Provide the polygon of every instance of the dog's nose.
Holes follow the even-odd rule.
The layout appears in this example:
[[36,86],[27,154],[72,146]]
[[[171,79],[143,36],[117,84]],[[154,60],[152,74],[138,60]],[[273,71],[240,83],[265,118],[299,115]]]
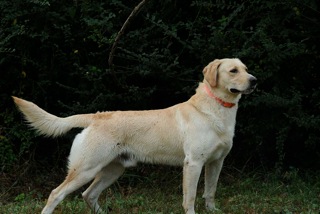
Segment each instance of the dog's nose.
[[249,79],[251,87],[255,87],[257,84],[257,78],[253,76],[252,75]]

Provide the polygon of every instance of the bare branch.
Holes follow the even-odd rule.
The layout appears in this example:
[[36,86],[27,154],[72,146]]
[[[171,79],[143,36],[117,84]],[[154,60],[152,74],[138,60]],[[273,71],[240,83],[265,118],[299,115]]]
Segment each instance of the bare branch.
[[148,0],[142,0],[133,10],[130,15],[129,15],[127,19],[118,33],[113,44],[110,52],[108,61],[109,67],[112,67],[113,63],[113,59],[115,50],[120,38],[124,33],[125,30],[128,26],[131,20],[137,15],[144,5]]

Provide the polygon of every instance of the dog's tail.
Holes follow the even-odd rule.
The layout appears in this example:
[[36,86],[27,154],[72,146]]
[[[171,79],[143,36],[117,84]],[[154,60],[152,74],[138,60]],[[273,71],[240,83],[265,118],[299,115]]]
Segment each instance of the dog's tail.
[[38,131],[39,133],[47,136],[51,136],[55,137],[63,134],[73,128],[79,127],[80,128],[86,128],[92,123],[93,119],[93,114],[85,114],[75,115],[63,118],[58,117],[47,112],[42,109],[33,103],[16,97],[12,97],[19,110],[24,114],[25,118],[30,125],[32,127]]

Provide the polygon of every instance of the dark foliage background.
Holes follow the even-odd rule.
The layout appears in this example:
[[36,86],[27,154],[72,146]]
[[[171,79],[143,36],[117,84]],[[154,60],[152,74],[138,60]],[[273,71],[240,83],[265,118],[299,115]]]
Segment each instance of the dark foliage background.
[[152,109],[166,107],[185,100],[193,94],[198,82],[202,80],[202,68],[215,58],[238,57],[249,67],[249,71],[259,78],[258,90],[241,100],[234,147],[228,158],[229,164],[242,168],[250,166],[268,169],[275,166],[280,171],[288,167],[314,169],[319,169],[320,164],[319,123],[320,94],[319,90],[320,74],[319,69],[320,55],[319,50],[320,28],[319,2],[315,0],[288,0],[284,1],[242,0],[238,1],[218,0],[188,0],[182,1],[174,0],[154,1],[150,0],[132,22],[120,40],[116,50],[112,69],[108,64],[109,53],[117,33],[133,9],[140,1],[111,0],[103,1],[78,0],[73,1],[45,0],[1,0],[0,5],[1,22],[0,33],[0,110],[0,161],[2,171],[10,171],[26,161],[34,161],[52,167],[60,165],[66,161],[73,136],[78,130],[72,131],[66,138],[50,139],[37,136],[24,123],[14,106],[10,96],[14,95],[34,102],[51,113],[61,116],[107,110]]

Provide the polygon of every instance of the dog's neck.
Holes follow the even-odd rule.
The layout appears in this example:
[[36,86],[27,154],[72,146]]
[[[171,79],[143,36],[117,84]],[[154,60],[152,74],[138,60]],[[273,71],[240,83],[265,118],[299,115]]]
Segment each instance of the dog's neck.
[[241,96],[239,94],[237,95],[227,95],[218,90],[214,90],[214,88],[211,88],[209,84],[205,80],[202,84],[203,86],[199,88],[204,91],[206,95],[213,99],[222,106],[226,108],[230,108],[235,107]]
[[215,95],[214,94],[205,83],[204,85],[204,89],[207,94],[212,98],[216,100],[219,104],[223,106],[223,107],[230,108],[234,107],[237,104],[235,103],[227,102],[223,100]]

